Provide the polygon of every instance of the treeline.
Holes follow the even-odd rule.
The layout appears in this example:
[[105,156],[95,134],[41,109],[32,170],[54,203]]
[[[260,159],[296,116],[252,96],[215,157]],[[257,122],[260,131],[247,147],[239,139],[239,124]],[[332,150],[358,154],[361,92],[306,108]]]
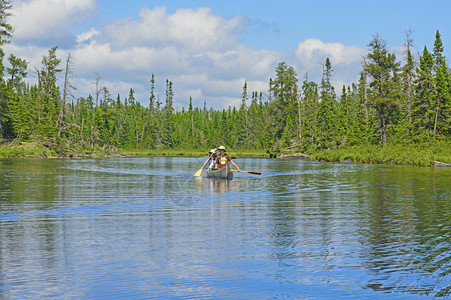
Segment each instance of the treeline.
[[333,72],[329,58],[325,60],[321,84],[309,81],[306,74],[299,93],[296,71],[282,63],[276,68],[276,79],[270,82],[270,99],[268,103],[269,114],[267,148],[295,146],[302,151],[309,149],[330,149],[356,145],[425,143],[429,144],[439,140],[450,141],[451,133],[451,104],[450,97],[451,87],[450,72],[443,54],[444,47],[438,30],[432,52],[425,46],[419,58],[419,63],[414,60],[411,47],[412,41],[407,33],[405,56],[405,61],[402,66],[394,54],[389,52],[385,42],[379,35],[375,35],[369,44],[369,51],[365,58],[359,81],[351,86],[343,86],[341,94],[338,98],[331,82]]
[[[294,68],[282,62],[276,67],[274,78],[269,80],[269,92],[264,99],[262,91],[249,91],[245,82],[239,108],[231,107],[222,110],[193,107],[191,98],[188,107],[176,112],[173,106],[174,95],[172,82],[167,79],[165,96],[154,94],[155,78],[152,73],[149,83],[151,92],[146,107],[137,101],[132,88],[127,97],[114,97],[108,88],[99,86],[101,76],[97,76],[95,95],[75,99],[73,93],[75,89],[72,85],[73,66],[70,54],[62,61],[56,54],[57,47],[51,48],[43,58],[41,68],[35,68],[39,81],[32,85],[23,83],[29,69],[26,61],[11,54],[8,58],[10,67],[5,69],[3,62],[5,53],[0,49],[0,138],[26,140],[45,139],[83,149],[102,147],[157,149],[208,149],[215,145],[223,144],[234,149],[259,150],[273,153],[283,149],[307,152],[322,149],[334,149],[352,146],[423,143],[428,144],[440,141],[449,142],[451,137],[451,74],[444,56],[441,36],[437,30],[435,42],[431,50],[425,46],[417,62],[412,52],[412,41],[408,32],[406,40],[405,57],[402,64],[388,49],[385,41],[376,34],[370,42],[368,53],[365,57],[359,81],[349,86],[344,86],[338,96],[332,83],[333,74],[332,61],[328,58],[324,61],[321,83],[310,81],[306,73],[301,83]],[[0,42],[3,46],[11,36],[12,28],[4,21],[0,27]],[[5,20],[8,15],[8,1],[0,0],[3,4],[0,8],[1,20]],[[58,87],[57,78],[60,73],[64,75],[63,88]]]

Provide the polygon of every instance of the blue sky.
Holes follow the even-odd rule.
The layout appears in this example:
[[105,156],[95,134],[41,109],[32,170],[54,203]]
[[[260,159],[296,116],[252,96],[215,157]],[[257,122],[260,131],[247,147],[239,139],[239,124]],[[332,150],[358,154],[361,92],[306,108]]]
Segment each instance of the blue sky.
[[[451,21],[448,15],[451,10],[451,1],[337,1],[249,1],[174,0],[170,1],[66,0],[15,0],[12,21],[16,31],[11,43],[6,50],[30,61],[30,69],[39,68],[41,58],[48,48],[59,44],[59,54],[63,59],[70,51],[74,58],[75,72],[74,84],[78,87],[77,96],[86,96],[93,93],[95,72],[103,76],[102,84],[109,88],[113,95],[127,96],[130,88],[134,89],[140,102],[146,104],[149,91],[148,81],[152,73],[156,75],[158,92],[164,96],[164,83],[167,77],[174,82],[176,104],[179,109],[187,104],[191,95],[195,105],[201,106],[206,99],[208,105],[220,108],[238,104],[245,80],[251,90],[267,91],[267,84],[278,62],[285,61],[296,68],[301,81],[307,71],[311,80],[319,81],[321,76],[321,63],[330,56],[334,71],[332,80],[338,90],[344,84],[348,85],[357,80],[362,58],[373,35],[378,32],[387,42],[388,47],[401,59],[406,30],[413,30],[414,47],[421,52],[425,45],[432,50],[436,29],[440,30],[447,58],[451,55]],[[30,75],[29,81],[36,80]]]
[[242,43],[253,48],[262,48],[280,51],[290,51],[295,47],[297,42],[310,38],[316,38],[326,42],[338,42],[348,45],[366,46],[374,33],[380,33],[390,46],[396,46],[404,42],[404,32],[409,29],[413,30],[414,44],[422,49],[425,45],[431,47],[434,41],[436,29],[440,30],[442,35],[448,35],[447,29],[451,27],[451,1],[443,0],[426,2],[417,0],[347,1],[322,0],[308,1],[289,1],[285,0],[269,1],[248,0],[244,1],[231,0],[227,1],[196,0],[146,1],[139,0],[131,1],[102,0],[99,4],[99,20],[110,20],[125,17],[136,17],[138,10],[143,7],[166,6],[168,12],[172,13],[181,8],[210,7],[213,13],[226,17],[241,15],[249,18],[250,26],[246,33],[242,35]]

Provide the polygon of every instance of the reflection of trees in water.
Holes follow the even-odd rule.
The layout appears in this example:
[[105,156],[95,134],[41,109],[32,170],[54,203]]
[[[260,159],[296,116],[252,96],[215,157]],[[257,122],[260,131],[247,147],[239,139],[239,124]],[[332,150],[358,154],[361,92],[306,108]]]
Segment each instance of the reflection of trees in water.
[[[423,177],[416,186],[414,180],[403,172],[399,172],[399,168],[392,170],[383,167],[378,169],[366,178],[375,187],[362,198],[361,209],[367,210],[367,214],[360,214],[362,223],[360,227],[361,243],[364,247],[361,255],[365,267],[373,276],[365,286],[377,291],[409,292],[407,293],[429,295],[437,297],[445,297],[451,295],[451,206],[449,198],[441,197],[444,185],[437,189],[436,180],[428,180]],[[380,186],[381,181],[385,186]]]

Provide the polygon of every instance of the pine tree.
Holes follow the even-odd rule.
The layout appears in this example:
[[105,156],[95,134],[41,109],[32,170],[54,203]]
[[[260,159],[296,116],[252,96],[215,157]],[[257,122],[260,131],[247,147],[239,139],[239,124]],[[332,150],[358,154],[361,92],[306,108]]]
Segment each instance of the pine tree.
[[433,55],[434,59],[434,64],[436,71],[437,71],[439,67],[445,63],[445,57],[443,57],[443,53],[444,49],[442,41],[441,36],[438,30],[437,29],[434,45]]
[[9,40],[12,36],[13,28],[8,22],[8,17],[11,16],[12,0],[0,0],[0,137],[1,139],[7,127],[7,123],[10,121],[7,117],[8,113],[8,106],[6,86],[3,81],[4,67],[3,61],[5,54],[3,48],[5,44],[9,43]]
[[413,84],[415,73],[415,65],[411,49],[412,45],[412,41],[411,37],[412,31],[408,30],[410,31],[406,31],[406,41],[405,45],[406,49],[406,63],[403,68],[403,74],[404,92],[407,104],[407,117],[409,125],[410,137],[412,136],[411,130],[412,124],[412,113],[413,91]]
[[236,131],[237,147],[241,149],[247,148],[248,144],[248,116],[247,114],[248,110],[247,103],[248,99],[247,88],[247,82],[245,82],[243,88],[243,93],[242,91],[240,110],[239,108],[236,127]]
[[56,46],[48,50],[48,55],[43,56],[42,63],[42,70],[37,71],[40,91],[39,108],[38,107],[39,114],[38,129],[41,134],[47,137],[54,137],[56,132],[55,124],[57,123],[57,119],[60,106],[60,92],[57,84],[57,74],[63,70],[59,68],[61,61],[56,55],[57,46]]
[[446,65],[443,60],[441,65],[437,67],[437,70],[435,78],[435,89],[436,93],[435,98],[435,111],[434,124],[433,139],[436,140],[438,135],[441,134],[441,128],[445,129],[449,128],[448,119],[446,116],[446,108],[450,100],[450,96],[449,75],[448,69]]
[[58,129],[58,137],[61,137],[61,134],[63,129],[63,125],[64,115],[66,107],[66,102],[69,98],[73,99],[74,98],[73,91],[77,89],[72,85],[70,80],[73,75],[73,64],[70,52],[66,59],[66,63],[63,90],[63,94],[62,101],[57,123]]
[[416,92],[416,96],[414,99],[413,112],[413,123],[415,131],[415,140],[428,140],[432,135],[434,120],[434,98],[435,90],[433,72],[433,67],[434,63],[433,56],[428,50],[425,45],[422,55],[420,57],[419,67],[417,69]]
[[335,93],[334,88],[331,83],[332,72],[333,72],[329,58],[327,58],[324,65],[323,70],[323,74],[320,89],[321,89],[320,96],[321,101],[319,105],[317,116],[317,126],[319,131],[318,140],[322,148],[333,148],[336,143],[336,126],[337,128],[336,119],[336,110]]
[[21,59],[12,54],[8,57],[9,64],[10,62],[11,67],[6,69],[8,74],[10,74],[11,78],[10,77],[9,82],[16,90],[16,91],[20,93],[22,89],[23,82],[21,81],[28,75],[27,70],[28,64],[25,59]]
[[435,82],[435,113],[434,122],[433,139],[436,140],[439,133],[441,127],[439,123],[445,122],[445,126],[448,127],[446,113],[449,100],[450,102],[449,79],[449,73],[445,58],[443,55],[444,48],[439,31],[437,29],[436,38],[434,44],[434,50],[433,54],[434,60]]
[[365,71],[371,76],[372,80],[370,84],[372,95],[371,104],[375,109],[379,120],[378,129],[380,136],[380,142],[385,146],[387,142],[387,132],[392,124],[393,118],[396,113],[400,105],[399,100],[400,97],[398,89],[398,69],[399,63],[396,62],[396,56],[388,52],[386,48],[386,42],[381,39],[379,35],[375,35],[369,45],[371,51],[367,56],[368,61],[365,66]]
[[162,143],[165,148],[171,148],[172,146],[172,129],[171,127],[174,108],[173,107],[173,99],[174,95],[173,93],[172,82],[167,79],[166,82],[166,101],[164,109],[164,119],[163,134],[162,139],[163,137]]
[[267,139],[267,142],[274,142],[281,139],[283,135],[284,144],[288,144],[292,138],[296,137],[298,132],[297,128],[296,115],[298,103],[298,85],[297,74],[293,67],[289,66],[284,62],[280,62],[276,68],[276,78],[270,81],[270,92],[274,98],[269,107],[269,117],[267,127],[268,132],[271,137]]
[[303,83],[302,87],[301,110],[301,137],[302,151],[304,151],[308,148],[316,145],[317,133],[317,118],[319,102],[318,87],[316,83],[308,80],[308,74],[306,73]]

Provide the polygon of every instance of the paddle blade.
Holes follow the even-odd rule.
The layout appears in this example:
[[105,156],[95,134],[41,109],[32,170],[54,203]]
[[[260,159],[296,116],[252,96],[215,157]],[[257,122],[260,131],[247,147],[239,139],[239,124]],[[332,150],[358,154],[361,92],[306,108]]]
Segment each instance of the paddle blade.
[[197,171],[193,176],[196,177],[200,177],[202,172],[203,167]]
[[207,160],[203,165],[202,168],[197,171],[193,176],[196,177],[200,177],[203,169],[213,154],[211,154]]

